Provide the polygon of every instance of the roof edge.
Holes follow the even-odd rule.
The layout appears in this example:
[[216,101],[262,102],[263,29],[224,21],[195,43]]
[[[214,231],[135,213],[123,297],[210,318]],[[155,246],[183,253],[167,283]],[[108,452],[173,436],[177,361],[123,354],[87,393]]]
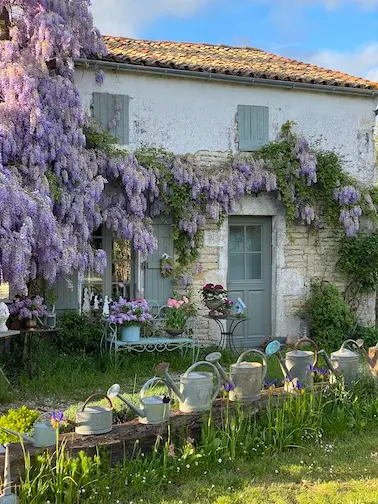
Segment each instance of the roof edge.
[[285,88],[285,89],[315,91],[329,93],[369,97],[373,98],[378,96],[378,89],[354,88],[350,87],[334,86],[327,84],[303,83],[299,82],[260,78],[205,72],[198,71],[140,65],[118,62],[100,60],[84,59],[80,58],[74,60],[75,65],[90,68],[97,68],[156,75],[198,79],[201,80],[232,83],[244,85],[254,85]]

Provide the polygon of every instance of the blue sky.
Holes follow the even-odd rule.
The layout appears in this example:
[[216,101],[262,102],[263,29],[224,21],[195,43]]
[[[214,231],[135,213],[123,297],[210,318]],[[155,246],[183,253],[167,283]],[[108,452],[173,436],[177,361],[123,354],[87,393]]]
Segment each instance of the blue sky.
[[95,23],[104,34],[126,36],[156,40],[187,41],[257,47],[261,49],[356,75],[378,80],[378,0],[104,0],[92,0]]

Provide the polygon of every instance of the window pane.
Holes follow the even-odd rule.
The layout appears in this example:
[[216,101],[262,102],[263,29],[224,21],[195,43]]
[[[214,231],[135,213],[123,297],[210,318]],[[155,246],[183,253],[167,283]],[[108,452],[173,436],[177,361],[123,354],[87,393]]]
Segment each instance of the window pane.
[[246,268],[247,272],[246,277],[248,279],[261,279],[261,254],[259,253],[254,253],[252,254],[246,254]]
[[229,251],[229,253],[243,253],[244,251],[244,226],[230,226]]
[[129,261],[131,260],[131,245],[129,241],[120,239],[114,239],[113,242],[113,259],[121,259]]
[[116,261],[118,262],[113,262],[112,267],[112,282],[122,283],[127,282],[129,282],[131,278],[131,264],[130,262],[120,261]]
[[247,226],[246,229],[246,252],[260,252],[261,250],[261,226]]
[[232,280],[244,280],[245,278],[244,263],[244,254],[231,254],[229,257],[229,279]]

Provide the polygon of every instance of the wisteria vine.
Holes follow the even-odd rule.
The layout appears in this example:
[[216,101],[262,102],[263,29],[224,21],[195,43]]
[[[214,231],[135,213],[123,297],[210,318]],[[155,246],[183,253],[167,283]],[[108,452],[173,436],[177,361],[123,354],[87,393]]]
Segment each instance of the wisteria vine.
[[[0,10],[8,9],[11,21],[9,40],[0,40],[0,265],[4,277],[20,292],[25,291],[28,282],[40,276],[52,285],[59,276],[90,267],[100,273],[106,265],[105,252],[91,248],[91,233],[101,225],[107,226],[119,238],[130,240],[135,250],[149,255],[157,247],[152,226],[153,218],[163,213],[173,217],[175,245],[181,264],[185,265],[196,258],[201,242],[201,234],[209,221],[220,222],[226,215],[234,212],[238,201],[243,197],[265,191],[279,198],[285,206],[288,224],[297,219],[316,228],[320,226],[319,201],[323,199],[326,217],[340,221],[348,236],[354,236],[359,228],[361,214],[376,215],[374,199],[367,189],[358,188],[354,180],[343,172],[337,157],[331,153],[315,153],[304,138],[297,138],[292,132],[289,124],[284,125],[281,136],[254,155],[234,157],[227,166],[211,172],[203,168],[195,156],[175,156],[162,150],[145,148],[133,154],[112,149],[112,138],[84,115],[75,81],[73,60],[95,54],[103,55],[105,51],[100,35],[94,27],[89,10],[90,0],[0,0]],[[96,84],[101,85],[105,76],[100,70],[94,77]],[[115,124],[109,124],[110,132]]]

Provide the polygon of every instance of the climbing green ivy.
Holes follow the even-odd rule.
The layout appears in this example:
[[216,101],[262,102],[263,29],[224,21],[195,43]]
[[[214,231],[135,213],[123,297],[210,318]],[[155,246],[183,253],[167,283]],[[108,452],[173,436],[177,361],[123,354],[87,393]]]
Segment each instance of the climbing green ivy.
[[340,243],[338,266],[339,270],[347,276],[348,280],[356,286],[358,291],[363,292],[374,292],[378,287],[378,234],[361,233],[354,237],[342,239]]

